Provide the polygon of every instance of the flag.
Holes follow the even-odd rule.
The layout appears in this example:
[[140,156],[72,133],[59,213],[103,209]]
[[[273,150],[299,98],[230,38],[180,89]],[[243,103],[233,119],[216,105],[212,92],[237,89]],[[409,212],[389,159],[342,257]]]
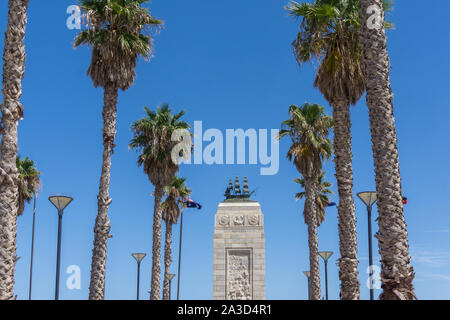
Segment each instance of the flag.
[[192,201],[194,200],[189,199],[185,199],[184,201],[184,205],[185,204],[187,208],[194,208],[201,209],[202,207],[199,203]]

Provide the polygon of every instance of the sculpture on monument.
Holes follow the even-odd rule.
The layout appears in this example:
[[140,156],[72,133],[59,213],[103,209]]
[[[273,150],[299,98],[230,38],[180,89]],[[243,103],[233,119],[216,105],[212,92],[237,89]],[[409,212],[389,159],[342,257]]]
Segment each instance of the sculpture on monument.
[[260,300],[265,299],[265,242],[263,218],[259,202],[249,199],[254,192],[250,192],[247,177],[244,178],[242,189],[239,179],[237,176],[234,185],[230,178],[225,194],[225,200],[219,204],[215,219],[213,278],[213,299],[230,300],[250,300],[255,299]]
[[229,183],[224,195],[226,199],[226,200],[237,199],[249,199],[253,195],[254,191],[250,192],[249,190],[247,177],[244,177],[243,192],[241,192],[239,179],[237,176],[235,179],[235,184],[233,188],[232,180],[230,178]]

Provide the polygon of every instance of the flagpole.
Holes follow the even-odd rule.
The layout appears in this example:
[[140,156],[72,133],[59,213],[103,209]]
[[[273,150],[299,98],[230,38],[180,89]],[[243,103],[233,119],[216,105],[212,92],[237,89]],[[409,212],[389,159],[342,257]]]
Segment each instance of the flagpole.
[[[180,230],[179,248],[178,269],[177,290],[177,300],[181,299],[180,298],[180,285],[181,271],[182,243],[183,222],[184,211],[182,209],[181,213]],[[187,208],[192,208],[192,204],[193,205],[198,209],[200,210],[202,206],[199,204],[189,199],[185,203],[187,206]],[[189,204],[186,203],[190,202],[189,203]]]
[[183,212],[182,210],[180,220],[181,218],[180,225],[180,231],[179,250],[178,269],[177,289],[177,300],[179,300],[180,294],[180,286],[181,268],[181,257],[182,243],[182,239],[183,221]]

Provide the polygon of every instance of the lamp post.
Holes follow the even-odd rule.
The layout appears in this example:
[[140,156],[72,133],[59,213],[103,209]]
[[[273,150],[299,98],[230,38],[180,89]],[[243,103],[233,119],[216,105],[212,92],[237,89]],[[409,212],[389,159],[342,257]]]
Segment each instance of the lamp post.
[[171,293],[172,281],[175,276],[175,274],[168,274],[167,278],[169,279],[169,300],[171,300]]
[[325,266],[325,285],[326,291],[325,289],[326,295],[326,300],[328,300],[328,280],[327,269],[327,265],[328,259],[332,256],[333,252],[329,251],[323,251],[318,254],[323,258]]
[[312,299],[310,297],[310,271],[305,271],[303,272],[307,278],[308,288],[308,300]]
[[57,258],[56,271],[55,294],[55,300],[59,300],[59,292],[60,270],[61,244],[62,224],[63,210],[72,202],[73,198],[68,196],[51,196],[47,199],[58,209],[58,227],[57,250]]
[[35,228],[36,208],[36,201],[37,195],[35,191],[34,196],[34,202],[33,213],[32,232],[32,240],[31,249],[30,266],[30,270],[29,289],[29,300],[31,300],[32,288],[32,280],[33,268],[34,248]]
[[372,265],[373,267],[372,246],[372,235],[371,220],[372,220],[371,216],[372,208],[373,204],[377,201],[377,197],[376,192],[372,192],[368,191],[370,192],[361,192],[356,195],[363,201],[366,206],[368,215],[368,229],[369,251],[369,265],[370,287],[370,300],[374,300],[373,280],[372,278],[373,272]]
[[145,258],[146,254],[144,253],[134,253],[132,254],[133,258],[137,261],[137,296],[136,300],[139,300],[140,284],[140,269],[141,261]]

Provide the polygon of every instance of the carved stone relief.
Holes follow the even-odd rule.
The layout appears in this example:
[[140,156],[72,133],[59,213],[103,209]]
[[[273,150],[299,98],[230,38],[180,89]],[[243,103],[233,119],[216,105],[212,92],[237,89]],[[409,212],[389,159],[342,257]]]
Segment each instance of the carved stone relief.
[[253,215],[248,218],[249,225],[250,225],[254,226],[259,225],[259,219],[258,215]]
[[236,225],[244,225],[244,216],[242,215],[238,215],[240,216],[235,216],[233,220],[235,226]]
[[227,268],[226,273],[227,279],[226,288],[227,286],[226,298],[229,300],[252,300],[251,272],[252,268],[251,263],[251,250],[245,249],[227,250]]
[[229,225],[229,216],[223,215],[224,216],[220,216],[219,219],[219,224],[222,225]]

